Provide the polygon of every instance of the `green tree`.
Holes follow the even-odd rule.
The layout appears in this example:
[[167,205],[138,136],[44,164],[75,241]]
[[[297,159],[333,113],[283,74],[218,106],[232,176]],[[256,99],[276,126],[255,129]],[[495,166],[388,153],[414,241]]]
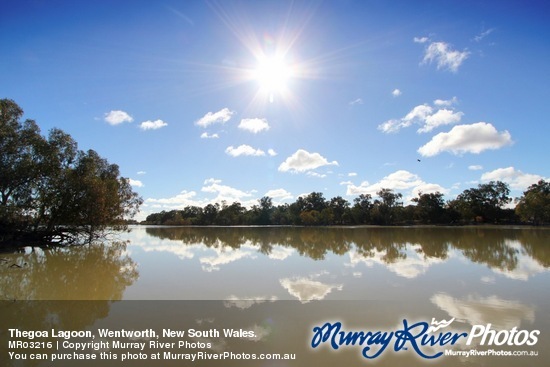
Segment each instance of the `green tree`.
[[328,203],[321,192],[313,192],[304,197],[300,197],[293,203],[289,206],[289,215],[291,219],[291,223],[298,225],[303,224],[310,225],[323,224],[323,218],[327,219],[331,216],[327,213],[323,216],[320,215],[324,210],[328,208]]
[[303,224],[308,225],[316,225],[320,224],[321,220],[321,213],[315,210],[305,210],[300,213],[300,218]]
[[403,204],[400,200],[402,197],[402,193],[394,193],[392,189],[383,188],[376,193],[380,199],[375,200],[372,212],[375,214],[373,216],[378,224],[386,225],[395,223],[397,221],[399,212],[399,208],[401,208]]
[[258,210],[258,215],[256,219],[256,224],[265,225],[270,224],[271,220],[271,216],[274,210],[273,201],[272,203],[272,198],[268,197],[269,196],[265,196],[258,200],[259,205]]
[[424,223],[442,223],[447,220],[445,210],[445,202],[443,198],[443,194],[439,192],[431,193],[425,193],[419,192],[417,197],[411,200],[416,203],[415,216],[419,219]]
[[292,213],[290,208],[290,204],[285,204],[278,205],[278,206],[274,208],[272,213],[271,218],[270,224],[279,225],[288,225],[293,223],[293,218]]
[[532,184],[523,194],[521,198],[517,199],[516,212],[520,217],[522,221],[538,224],[546,223],[550,222],[550,182],[546,182],[545,180],[539,180],[536,184]]
[[215,203],[217,204],[209,204],[204,207],[202,213],[200,221],[202,225],[211,225],[215,223],[219,212],[220,208],[219,204]]
[[343,224],[348,221],[349,215],[349,211],[350,203],[346,200],[339,196],[338,196],[331,199],[329,203],[329,208],[332,212],[333,218],[333,224]]
[[242,206],[240,202],[234,202],[230,205],[228,205],[223,201],[222,207],[217,216],[216,220],[216,224],[223,225],[238,225],[243,224],[244,215],[246,208]]
[[286,211],[287,216],[289,223],[287,224],[291,224],[298,225],[303,224],[302,220],[300,216],[302,212],[313,209],[308,208],[308,204],[304,198],[305,197],[299,196],[295,202],[291,203]]
[[370,194],[361,194],[356,198],[354,200],[354,204],[351,210],[351,214],[354,222],[358,224],[366,224],[370,222],[370,213],[373,207],[373,203],[371,201],[372,198]]
[[132,190],[128,179],[120,177],[118,165],[110,164],[93,150],[86,152],[78,151],[76,143],[69,135],[58,129],[52,129],[47,140],[41,136],[40,131],[34,121],[30,120],[20,123],[23,110],[11,100],[1,99],[0,104],[0,169],[2,173],[0,180],[0,240],[17,241],[26,238],[38,241],[59,240],[67,242],[81,240],[84,234],[89,241],[101,234],[109,227],[123,227],[124,219],[135,215],[143,200]]
[[196,206],[186,206],[182,211],[182,216],[186,223],[187,224],[200,224],[200,219],[202,215],[203,209],[202,207]]
[[453,209],[458,211],[464,220],[470,220],[492,222],[496,222],[506,217],[506,213],[503,208],[507,204],[512,200],[509,196],[510,189],[506,183],[499,181],[491,181],[486,184],[480,184],[477,188],[473,188],[465,190],[460,194],[449,204]]
[[321,212],[328,206],[328,203],[321,192],[313,192],[303,198],[304,202],[304,206],[302,210],[314,210],[320,213]]
[[34,121],[28,119],[22,123],[19,121],[24,112],[14,101],[6,99],[0,99],[0,192],[1,196],[0,207],[0,229],[22,229],[28,225],[31,218],[29,214],[33,210],[34,199],[33,195],[36,191],[38,183],[42,174],[44,160],[41,154],[46,143],[40,134],[40,130]]

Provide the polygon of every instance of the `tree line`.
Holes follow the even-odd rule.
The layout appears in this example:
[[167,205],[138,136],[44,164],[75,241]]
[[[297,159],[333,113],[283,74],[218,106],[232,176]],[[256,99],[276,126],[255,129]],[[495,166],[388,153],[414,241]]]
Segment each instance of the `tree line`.
[[[232,249],[237,250],[245,247],[254,246],[260,254],[269,255],[277,248],[283,247],[295,250],[299,254],[315,260],[324,260],[329,254],[343,255],[354,249],[358,257],[371,258],[380,253],[385,255],[380,259],[389,264],[408,259],[407,251],[413,243],[418,246],[416,250],[420,257],[427,257],[437,259],[447,259],[455,249],[474,263],[485,264],[492,268],[511,271],[518,267],[519,253],[527,254],[543,267],[550,267],[550,252],[548,251],[546,230],[538,231],[528,227],[522,229],[512,228],[502,228],[496,231],[482,226],[472,229],[464,230],[458,226],[450,227],[421,226],[411,231],[406,228],[374,227],[356,227],[349,231],[346,227],[321,227],[303,226],[265,227],[261,232],[250,226],[212,228],[206,231],[204,227],[194,226],[167,227],[163,226],[147,226],[146,233],[151,236],[178,242],[183,246],[193,246],[198,243],[215,250]],[[520,253],[516,248],[517,243],[521,245]],[[479,245],[482,240],[483,246]]]
[[18,246],[27,242],[67,244],[93,240],[104,233],[107,228],[122,228],[125,224],[125,219],[137,213],[142,200],[132,189],[128,179],[120,177],[119,166],[110,163],[93,150],[83,151],[78,149],[76,141],[68,134],[59,129],[52,129],[47,137],[42,136],[39,128],[35,121],[28,119],[22,122],[23,111],[13,100],[0,98],[0,246]]
[[377,225],[448,224],[454,225],[478,223],[504,224],[525,223],[538,225],[550,223],[550,182],[541,180],[528,188],[521,197],[515,199],[516,205],[514,209],[506,208],[512,201],[508,184],[500,181],[492,181],[465,190],[453,200],[445,201],[443,193],[420,193],[411,201],[415,204],[403,206],[402,194],[387,188],[379,190],[375,199],[370,194],[362,194],[355,198],[352,203],[339,196],[326,200],[321,192],[313,192],[306,196],[300,197],[293,203],[274,205],[271,197],[266,196],[259,199],[257,204],[248,209],[239,202],[209,204],[203,207],[197,206],[187,206],[183,209],[159,212],[148,215],[142,224],[169,225],[301,225],[309,226],[320,225]]

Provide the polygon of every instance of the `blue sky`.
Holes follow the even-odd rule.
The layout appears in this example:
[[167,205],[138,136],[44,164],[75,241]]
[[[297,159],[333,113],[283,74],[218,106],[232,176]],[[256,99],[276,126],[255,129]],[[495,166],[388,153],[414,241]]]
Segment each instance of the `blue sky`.
[[361,193],[374,195],[382,186],[402,193],[405,203],[420,192],[441,191],[451,200],[463,190],[491,180],[506,181],[515,197],[540,178],[549,179],[548,148],[550,105],[550,7],[542,1],[172,1],[0,1],[0,98],[14,99],[25,111],[25,118],[35,119],[44,133],[57,126],[75,137],[80,149],[92,149],[120,167],[122,175],[131,179],[135,189],[145,200],[140,219],[151,212],[224,201],[250,205],[266,194],[277,203],[294,201],[300,195],[319,190],[328,199],[339,195],[351,202]]

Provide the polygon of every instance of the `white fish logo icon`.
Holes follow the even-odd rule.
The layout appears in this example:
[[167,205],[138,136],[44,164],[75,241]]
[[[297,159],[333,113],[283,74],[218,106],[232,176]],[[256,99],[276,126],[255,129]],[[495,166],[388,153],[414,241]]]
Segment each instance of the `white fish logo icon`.
[[434,319],[436,318],[432,318],[431,324],[432,325],[428,328],[427,333],[439,331],[437,330],[442,329],[448,327],[455,319],[454,317],[448,321],[444,320],[439,321],[439,322]]

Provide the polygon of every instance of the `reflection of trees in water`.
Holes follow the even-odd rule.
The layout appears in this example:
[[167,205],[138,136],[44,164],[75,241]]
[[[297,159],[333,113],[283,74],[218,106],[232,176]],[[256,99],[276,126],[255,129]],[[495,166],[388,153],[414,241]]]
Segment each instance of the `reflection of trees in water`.
[[344,254],[351,249],[351,241],[347,238],[349,230],[342,228],[319,228],[297,227],[179,227],[147,227],[146,232],[150,235],[161,239],[180,240],[186,245],[201,244],[211,248],[229,247],[233,249],[238,249],[245,244],[257,246],[261,253],[268,255],[272,252],[275,245],[294,249],[300,254],[316,260],[324,259],[326,254],[330,252],[340,255]]
[[299,254],[317,260],[324,259],[329,252],[339,255],[343,255],[355,246],[358,253],[365,257],[370,258],[382,253],[382,260],[388,264],[397,263],[407,258],[407,250],[412,245],[417,245],[416,251],[421,258],[447,259],[450,250],[458,250],[469,260],[502,270],[514,270],[518,264],[518,248],[522,247],[525,252],[545,267],[550,266],[550,251],[546,245],[550,231],[527,228],[481,227],[360,227],[354,228],[324,227],[320,228],[300,227],[191,227],[171,228],[150,227],[146,228],[148,234],[163,239],[181,240],[185,244],[203,244],[208,247],[230,247],[238,250],[244,243],[258,246],[261,253],[269,255],[276,245],[295,249]]
[[[510,246],[509,243],[512,238],[503,235],[494,231],[473,230],[467,231],[464,236],[453,244],[455,248],[460,249],[464,256],[473,262],[487,265],[491,268],[510,271],[515,269],[518,264],[518,250]],[[514,233],[510,234],[515,237]]]
[[386,231],[382,228],[359,228],[354,234],[353,241],[356,245],[357,253],[365,257],[370,258],[375,257],[377,253],[381,253],[385,254],[381,258],[386,264],[394,263],[407,258],[406,252],[407,246],[411,244],[402,237],[401,231]]
[[546,267],[550,267],[550,230],[525,230],[519,235],[519,239],[526,253],[538,262],[541,266]]
[[[328,250],[337,255],[344,255],[352,248],[352,242],[348,237],[348,231],[343,228],[324,228],[320,230],[316,230],[315,228],[302,228],[300,235],[300,245],[296,248],[300,253],[311,257],[315,259],[323,259]],[[321,243],[321,247],[317,245]],[[324,247],[324,251],[320,250]],[[313,255],[317,255],[317,257],[311,256]]]
[[[17,328],[23,330],[84,330],[94,324],[96,320],[107,317],[113,300],[121,299],[126,288],[138,279],[137,265],[126,253],[127,244],[123,242],[50,249],[35,249],[30,254],[4,255],[10,261],[0,265],[0,295],[1,299],[0,304],[0,329],[7,333],[9,328]],[[3,361],[8,355],[7,342],[0,345],[0,365],[8,365],[12,362],[17,365],[17,361]],[[28,366],[38,365],[42,362],[26,359],[23,365]],[[40,341],[55,341],[55,339],[41,338]],[[22,267],[9,266],[10,262]]]
[[112,242],[114,243],[49,249],[44,250],[34,249],[32,253],[12,256],[10,261],[19,264],[21,268],[4,265],[0,266],[0,283],[2,287],[0,298],[7,300],[89,300],[97,299],[110,300],[117,300],[122,298],[124,290],[138,278],[137,264],[126,254],[126,243],[122,242]]

